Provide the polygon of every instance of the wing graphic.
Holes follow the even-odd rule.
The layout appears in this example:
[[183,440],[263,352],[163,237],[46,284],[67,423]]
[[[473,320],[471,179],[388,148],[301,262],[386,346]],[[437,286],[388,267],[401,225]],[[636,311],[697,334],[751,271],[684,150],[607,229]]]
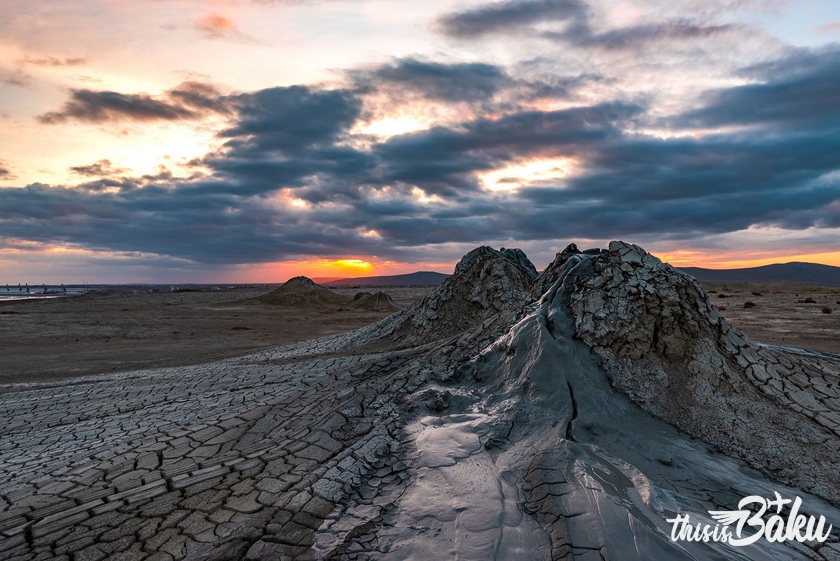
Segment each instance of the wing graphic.
[[737,522],[740,526],[745,522],[751,513],[748,511],[736,510],[738,511],[708,511],[712,518],[724,525],[730,525]]

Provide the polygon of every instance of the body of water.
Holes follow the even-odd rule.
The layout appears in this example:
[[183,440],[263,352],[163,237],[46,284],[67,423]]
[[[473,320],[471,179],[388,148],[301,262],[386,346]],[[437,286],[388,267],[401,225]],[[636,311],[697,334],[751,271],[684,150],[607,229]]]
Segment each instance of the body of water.
[[41,298],[50,298],[74,295],[78,295],[88,291],[92,288],[84,285],[11,285],[13,284],[4,285],[0,284],[0,301],[11,300]]

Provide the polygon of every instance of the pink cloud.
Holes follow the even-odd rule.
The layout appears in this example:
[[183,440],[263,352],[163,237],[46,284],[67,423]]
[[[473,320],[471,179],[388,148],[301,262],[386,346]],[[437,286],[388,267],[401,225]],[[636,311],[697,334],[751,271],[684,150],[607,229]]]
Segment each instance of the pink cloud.
[[21,66],[27,64],[36,66],[49,67],[74,66],[82,65],[86,64],[87,59],[83,58],[67,58],[61,59],[51,56],[36,58],[25,56],[20,62]]
[[831,22],[820,26],[815,29],[819,32],[826,33],[831,33],[840,34],[840,21],[834,21],[836,22]]

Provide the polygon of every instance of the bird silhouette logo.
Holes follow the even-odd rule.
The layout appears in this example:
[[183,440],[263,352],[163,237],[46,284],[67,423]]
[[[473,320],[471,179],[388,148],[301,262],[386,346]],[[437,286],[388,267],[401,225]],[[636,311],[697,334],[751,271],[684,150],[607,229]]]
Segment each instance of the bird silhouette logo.
[[[680,515],[667,521],[673,524],[671,536],[671,541],[713,541],[726,542],[733,546],[744,546],[749,545],[763,538],[771,542],[796,541],[801,543],[814,541],[822,543],[827,540],[833,527],[829,524],[826,530],[826,521],[824,516],[807,516],[801,513],[802,500],[799,496],[794,499],[786,499],[778,492],[774,490],[774,499],[765,498],[759,495],[751,495],[744,498],[738,503],[738,510],[709,510],[709,515],[717,524],[712,525],[701,522],[693,523],[689,515]],[[786,505],[790,505],[785,517],[783,511]],[[771,515],[765,520],[765,514]]]

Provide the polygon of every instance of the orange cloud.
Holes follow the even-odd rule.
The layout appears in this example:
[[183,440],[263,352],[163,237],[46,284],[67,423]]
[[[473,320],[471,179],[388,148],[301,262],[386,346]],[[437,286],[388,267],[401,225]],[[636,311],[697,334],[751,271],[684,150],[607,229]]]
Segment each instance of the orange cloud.
[[12,171],[9,165],[2,160],[0,160],[0,181],[5,180],[13,180],[18,178]]
[[231,19],[216,13],[198,18],[195,24],[196,29],[204,33],[211,38],[218,38],[232,34],[237,34],[236,26]]

